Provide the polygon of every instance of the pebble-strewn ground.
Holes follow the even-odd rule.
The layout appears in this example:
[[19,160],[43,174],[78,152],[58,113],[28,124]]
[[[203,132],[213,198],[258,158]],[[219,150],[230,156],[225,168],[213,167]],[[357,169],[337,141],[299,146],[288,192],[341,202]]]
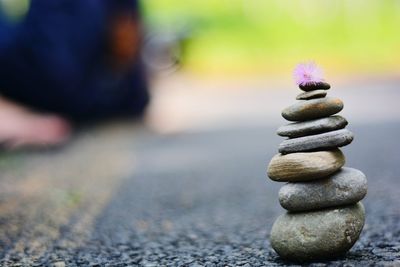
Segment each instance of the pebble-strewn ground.
[[[283,211],[278,204],[277,195],[280,184],[266,179],[266,167],[282,139],[275,135],[275,126],[256,126],[228,127],[206,131],[162,136],[150,133],[138,125],[130,127],[112,127],[102,131],[94,129],[85,131],[69,146],[61,150],[0,155],[0,266],[7,266],[260,266],[282,266],[291,264],[282,260],[269,248],[268,235],[273,221]],[[400,266],[400,146],[398,140],[400,133],[400,122],[353,123],[349,118],[349,129],[355,133],[355,141],[344,150],[347,160],[347,165],[361,170],[368,176],[369,192],[364,202],[367,215],[366,225],[359,241],[347,256],[335,261],[316,263],[310,266]]]

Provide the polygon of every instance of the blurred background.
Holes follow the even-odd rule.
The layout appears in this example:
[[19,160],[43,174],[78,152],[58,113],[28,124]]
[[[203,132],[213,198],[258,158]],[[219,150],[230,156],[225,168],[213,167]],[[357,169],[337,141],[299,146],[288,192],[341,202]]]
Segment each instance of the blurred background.
[[[397,32],[400,22],[400,4],[397,0],[339,1],[281,1],[243,0],[203,1],[148,0],[135,3],[135,13],[139,13],[142,37],[139,57],[148,73],[149,88],[152,92],[152,100],[146,116],[149,125],[155,129],[166,132],[196,123],[216,122],[218,117],[225,113],[228,118],[221,118],[221,123],[247,112],[250,121],[258,115],[277,117],[267,108],[276,104],[282,107],[282,97],[272,97],[290,88],[293,93],[295,88],[291,72],[297,63],[313,60],[325,70],[325,79],[338,89],[348,86],[352,89],[368,86],[357,96],[364,95],[365,90],[396,82],[399,78],[400,57],[399,52],[400,36]],[[0,5],[3,15],[16,25],[25,20],[32,5],[30,0],[1,0]],[[93,110],[80,109],[82,93],[74,92],[81,97],[65,97],[71,107],[60,110],[79,118]],[[380,111],[388,115],[389,106],[372,112],[370,107],[362,112],[365,117],[377,117]],[[104,73],[99,72],[89,79],[100,82],[90,87],[103,86],[111,81],[103,81]],[[135,70],[133,75],[137,88],[146,88],[140,78],[136,77],[139,71]],[[83,62],[75,62],[74,68],[85,74]],[[70,69],[60,69],[68,74],[56,74],[65,77],[76,75]],[[32,39],[35,46],[40,48],[47,46]],[[60,5],[54,9],[59,12],[68,7]],[[124,97],[130,99],[143,97],[132,94]],[[45,104],[53,109],[61,103],[55,104]],[[99,99],[111,97],[97,93]],[[66,38],[59,43],[75,40]],[[54,48],[54,53],[65,53]],[[102,108],[110,109],[107,102]],[[76,111],[70,112],[75,103]],[[397,116],[395,110],[389,116]],[[41,57],[48,58],[45,51]],[[134,46],[128,41],[126,46]],[[104,117],[105,111],[98,116]],[[210,96],[215,101],[208,101]],[[134,100],[130,105],[137,105]],[[109,4],[111,10],[116,8]],[[88,95],[93,99],[93,93]],[[47,93],[54,91],[50,88]]]
[[146,24],[153,30],[167,37],[180,39],[182,45],[177,53],[186,70],[197,74],[208,75],[256,75],[271,76],[286,74],[296,63],[312,58],[329,70],[331,74],[351,75],[355,74],[392,75],[398,73],[399,59],[398,51],[400,38],[396,33],[400,22],[400,5],[398,1],[380,1],[376,0],[362,1],[267,1],[258,0],[244,1],[239,0],[207,1],[156,1],[150,0],[143,3]]
[[[173,123],[189,123],[190,118],[181,118],[188,115],[180,111],[194,112],[195,107],[209,107],[196,110],[202,115],[191,114],[198,124],[209,112],[208,121],[212,122],[226,108],[232,118],[248,112],[249,121],[263,113],[264,118],[279,109],[267,110],[269,106],[279,105],[283,108],[282,97],[272,95],[290,88],[294,92],[295,87],[292,77],[292,70],[299,62],[314,61],[325,70],[326,80],[332,83],[334,90],[350,86],[343,93],[353,89],[358,89],[357,96],[362,97],[368,89],[375,88],[371,94],[378,93],[382,84],[392,84],[399,79],[399,56],[400,36],[396,33],[400,23],[400,3],[396,1],[284,1],[238,0],[216,1],[150,1],[142,1],[147,37],[142,54],[145,64],[157,75],[153,76],[154,88],[159,88],[154,97],[156,110],[163,109],[158,114],[166,115],[167,104],[173,120],[168,127],[173,128]],[[377,111],[370,107],[364,109],[358,105],[359,111],[365,118],[379,116],[379,112],[396,116],[397,111],[388,112],[388,106],[384,105]],[[215,101],[206,101],[207,105],[199,104],[203,94],[210,95],[210,90],[215,95],[222,95]],[[248,90],[247,96],[254,95],[251,101],[236,89]],[[177,111],[170,111],[179,105],[185,106]],[[348,103],[345,109],[352,108],[352,103]],[[174,93],[182,95],[174,98]],[[211,111],[209,106],[217,106]],[[220,124],[230,119],[224,118]],[[171,101],[169,105],[162,100]],[[191,98],[196,104],[189,103]]]
[[[35,129],[33,139],[43,136],[57,144],[61,141],[57,132],[69,132],[65,145],[54,147],[41,143],[40,149],[2,150],[0,156],[0,266],[165,266],[169,263],[175,266],[280,266],[285,265],[269,247],[268,234],[274,219],[285,211],[279,206],[277,193],[281,185],[266,178],[266,168],[282,139],[275,134],[276,128],[287,123],[280,115],[282,109],[294,103],[299,90],[293,81],[292,72],[297,63],[313,60],[324,70],[325,79],[332,85],[327,95],[343,99],[344,109],[341,113],[349,122],[349,129],[355,133],[355,142],[343,149],[348,166],[364,171],[370,184],[366,201],[367,221],[363,235],[347,258],[322,264],[340,266],[345,261],[353,266],[400,263],[400,241],[399,179],[400,91],[400,1],[394,0],[267,0],[166,0],[120,1],[135,3],[132,14],[125,7],[111,8],[117,1],[36,1],[50,6],[55,13],[36,9],[43,23],[37,18],[30,21],[35,0],[0,0],[1,15],[13,25],[29,22],[25,50],[0,65],[0,91],[15,92],[2,82],[12,76],[22,88],[19,101],[32,92],[37,77],[54,76],[58,82],[45,88],[37,84],[35,90],[43,93],[31,103],[45,99],[46,109],[81,118],[93,112],[102,123],[77,124],[46,118],[19,116],[10,118],[0,102],[0,133],[18,119],[18,132]],[[95,54],[103,46],[93,35],[97,26],[104,22],[120,26],[113,36],[109,53],[119,60],[111,62]],[[139,98],[139,108],[122,119],[107,114],[137,105]],[[113,22],[103,18],[107,10],[129,15]],[[77,54],[69,54],[68,43],[88,41]],[[40,62],[20,72],[9,72],[11,68],[25,66],[14,62],[35,62]],[[124,59],[134,56],[135,68],[126,67]],[[0,49],[9,35],[7,29],[1,32]],[[74,93],[46,97],[58,91],[64,93],[70,90]],[[47,136],[47,125],[52,125],[53,136]],[[95,8],[99,3],[108,3],[107,9]],[[92,101],[98,100],[99,107],[90,109]],[[60,61],[53,59],[52,53],[60,55]],[[41,52],[37,59],[28,55]],[[41,36],[34,33],[42,28]],[[147,87],[150,93],[148,104]]]

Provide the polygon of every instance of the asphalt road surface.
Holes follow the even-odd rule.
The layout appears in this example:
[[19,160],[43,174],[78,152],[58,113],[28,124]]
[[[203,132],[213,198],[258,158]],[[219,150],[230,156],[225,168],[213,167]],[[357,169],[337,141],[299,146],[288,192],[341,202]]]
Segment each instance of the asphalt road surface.
[[[219,127],[160,135],[138,125],[115,125],[102,129],[86,129],[65,148],[38,152],[6,153],[0,156],[0,266],[240,266],[277,266],[294,265],[280,259],[270,247],[268,237],[273,222],[278,215],[284,212],[276,199],[281,185],[266,179],[266,167],[282,139],[274,134],[279,122],[265,123],[256,124],[233,124]],[[360,239],[347,255],[334,261],[314,263],[310,266],[400,266],[400,144],[400,120],[395,119],[350,122],[349,129],[355,133],[355,141],[343,150],[347,158],[346,166],[360,169],[367,175],[369,186],[368,196],[363,200],[368,218]]]

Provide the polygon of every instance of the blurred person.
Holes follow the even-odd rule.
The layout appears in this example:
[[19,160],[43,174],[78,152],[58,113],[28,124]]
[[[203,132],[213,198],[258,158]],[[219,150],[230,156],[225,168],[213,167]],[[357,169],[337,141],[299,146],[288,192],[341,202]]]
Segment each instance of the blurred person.
[[[11,147],[61,144],[67,140],[74,122],[98,120],[119,116],[141,116],[149,100],[145,75],[139,56],[139,51],[141,39],[139,6],[136,0],[31,0],[26,13],[20,18],[11,17],[3,8],[0,15],[0,142],[4,145]],[[10,0],[16,3],[21,0]],[[2,4],[7,0],[1,0]]]

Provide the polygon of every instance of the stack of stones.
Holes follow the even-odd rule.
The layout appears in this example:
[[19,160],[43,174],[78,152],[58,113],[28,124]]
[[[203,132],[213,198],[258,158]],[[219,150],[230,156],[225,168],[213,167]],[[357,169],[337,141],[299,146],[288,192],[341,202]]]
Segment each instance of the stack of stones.
[[367,193],[367,183],[365,175],[361,171],[351,168],[343,167],[345,163],[345,158],[342,152],[337,148],[350,144],[353,139],[353,135],[349,130],[344,129],[347,124],[346,119],[338,115],[333,115],[344,109],[341,99],[326,97],[330,85],[322,81],[299,85],[300,89],[304,91],[295,98],[299,101],[283,110],[282,116],[293,123],[280,127],[277,132],[280,136],[288,137],[279,146],[279,154],[273,157],[268,168],[268,175],[272,180],[280,182],[288,182],[279,190],[279,201],[282,207],[288,211],[276,220],[272,229],[270,239],[272,247],[281,257],[296,261],[310,261],[331,258],[342,255],[350,249],[357,240],[363,227],[365,218],[364,208],[360,201]]

